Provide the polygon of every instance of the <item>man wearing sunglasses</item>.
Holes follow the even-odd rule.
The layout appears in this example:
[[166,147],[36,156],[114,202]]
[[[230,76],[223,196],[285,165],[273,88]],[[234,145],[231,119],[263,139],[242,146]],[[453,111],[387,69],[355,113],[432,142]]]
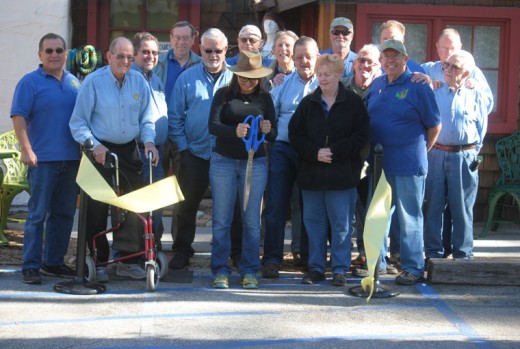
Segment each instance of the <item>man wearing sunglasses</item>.
[[[11,116],[20,147],[20,160],[29,167],[27,176],[31,193],[28,205],[28,212],[24,232],[22,277],[25,284],[41,284],[40,272],[44,275],[74,278],[76,272],[64,264],[64,257],[67,251],[75,212],[78,189],[75,179],[79,163],[80,153],[68,126],[79,89],[79,80],[63,69],[67,54],[65,40],[57,34],[50,33],[43,36],[40,41],[38,54],[41,64],[36,70],[24,76],[17,85],[13,98]],[[44,225],[46,231],[45,246],[42,250]]]
[[320,54],[338,54],[343,60],[345,68],[343,78],[351,76],[353,63],[356,57],[356,53],[350,50],[351,43],[353,39],[354,33],[353,25],[350,19],[343,17],[337,17],[331,22],[329,35],[331,43],[331,48],[320,52]]
[[168,137],[177,147],[180,153],[180,164],[177,178],[185,199],[177,205],[177,219],[173,220],[174,229],[177,233],[172,248],[174,254],[169,264],[170,269],[181,269],[189,265],[189,261],[195,252],[192,246],[195,237],[197,209],[209,184],[209,160],[212,148],[208,127],[208,121],[210,109],[214,94],[218,89],[230,83],[233,73],[226,68],[225,57],[229,43],[223,32],[215,28],[210,28],[201,37],[200,49],[202,57],[202,64],[198,64],[180,75],[174,87],[168,109],[169,131]]
[[[248,24],[242,27],[240,31],[237,39],[239,51],[260,52],[263,45],[262,34],[260,30],[257,26]],[[237,65],[239,54],[238,52],[237,55],[226,59],[226,63],[231,66]],[[262,67],[269,67],[272,62],[272,59],[267,59],[263,57],[262,60]]]

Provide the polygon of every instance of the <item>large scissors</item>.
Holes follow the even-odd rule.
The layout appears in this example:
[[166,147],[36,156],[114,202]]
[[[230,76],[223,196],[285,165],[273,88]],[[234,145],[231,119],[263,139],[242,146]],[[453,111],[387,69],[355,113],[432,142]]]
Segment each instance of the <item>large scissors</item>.
[[248,136],[242,138],[242,140],[245,144],[246,151],[248,152],[248,158],[246,170],[246,175],[244,189],[244,203],[243,207],[244,211],[246,210],[250,192],[251,186],[251,180],[253,163],[254,155],[260,145],[264,142],[265,138],[265,134],[262,133],[260,139],[258,135],[260,128],[260,122],[265,119],[261,116],[256,116],[250,115],[245,118],[243,124],[250,122],[250,127],[249,131]]

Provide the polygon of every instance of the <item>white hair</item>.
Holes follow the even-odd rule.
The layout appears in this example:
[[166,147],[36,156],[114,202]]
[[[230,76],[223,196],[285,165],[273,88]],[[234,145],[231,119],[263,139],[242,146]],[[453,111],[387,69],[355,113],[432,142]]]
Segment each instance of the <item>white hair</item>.
[[228,45],[228,41],[226,36],[225,35],[220,29],[214,28],[210,28],[203,33],[201,37],[201,43],[203,44],[204,39],[207,39],[217,41],[222,41],[222,42],[226,47]]
[[448,60],[453,57],[454,58],[458,58],[462,63],[462,68],[464,72],[467,72],[472,73],[475,68],[475,63],[474,58],[470,52],[463,50],[458,50],[454,52],[446,59]]

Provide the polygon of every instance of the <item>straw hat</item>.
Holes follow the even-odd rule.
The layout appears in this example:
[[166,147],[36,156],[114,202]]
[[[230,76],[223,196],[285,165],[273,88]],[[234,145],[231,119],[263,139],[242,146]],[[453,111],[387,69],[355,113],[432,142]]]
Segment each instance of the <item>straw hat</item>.
[[233,71],[236,75],[248,78],[256,79],[266,77],[272,73],[272,69],[268,68],[262,66],[262,55],[259,53],[250,52],[246,51],[241,51],[236,65],[228,67],[229,70]]

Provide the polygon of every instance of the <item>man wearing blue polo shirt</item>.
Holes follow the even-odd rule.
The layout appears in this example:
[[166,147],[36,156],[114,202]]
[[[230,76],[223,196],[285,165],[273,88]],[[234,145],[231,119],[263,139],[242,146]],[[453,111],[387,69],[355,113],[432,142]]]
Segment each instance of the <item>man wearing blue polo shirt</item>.
[[343,17],[337,17],[331,22],[329,35],[331,43],[331,48],[320,52],[320,54],[338,54],[344,61],[345,70],[343,74],[343,78],[351,76],[353,63],[356,57],[356,53],[352,51],[350,47],[353,39],[354,33],[353,25],[350,19]]
[[[402,41],[392,39],[384,42],[381,46],[381,64],[386,74],[374,80],[365,97],[370,118],[371,134],[371,145],[381,144],[384,152],[383,167],[388,181],[392,189],[392,201],[400,226],[400,254],[402,273],[397,276],[396,283],[404,285],[413,285],[421,280],[424,270],[423,245],[423,221],[422,206],[424,197],[425,181],[428,170],[427,152],[431,149],[436,140],[441,128],[439,112],[432,89],[427,85],[411,82],[412,74],[407,68],[408,55]],[[386,266],[383,257],[382,265]]]
[[[79,82],[75,77],[63,69],[67,54],[65,40],[57,34],[49,33],[40,38],[38,53],[41,63],[38,69],[24,76],[16,86],[11,109],[11,117],[20,147],[21,156],[20,160],[29,167],[28,178],[31,194],[28,204],[28,212],[24,230],[22,277],[25,284],[41,284],[40,272],[44,275],[66,277],[74,277],[76,272],[64,264],[64,257],[67,251],[76,208],[78,189],[75,179],[79,164],[80,155],[79,146],[75,143],[68,126],[78,92]],[[42,250],[44,223],[46,232],[42,263]]]

